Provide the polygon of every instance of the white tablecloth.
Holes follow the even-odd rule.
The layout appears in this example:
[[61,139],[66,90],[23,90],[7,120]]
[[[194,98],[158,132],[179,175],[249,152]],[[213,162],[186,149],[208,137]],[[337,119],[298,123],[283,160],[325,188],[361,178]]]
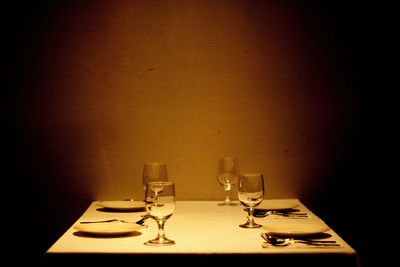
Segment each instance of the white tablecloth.
[[[263,241],[260,234],[266,230],[262,228],[246,229],[238,226],[246,221],[246,215],[241,205],[233,206],[219,206],[217,201],[177,201],[175,213],[166,223],[165,227],[166,237],[175,240],[176,245],[159,247],[143,245],[147,240],[152,239],[157,235],[157,226],[154,220],[148,219],[148,228],[141,228],[136,232],[126,235],[114,237],[106,237],[85,235],[76,230],[71,226],[48,250],[43,259],[43,264],[55,266],[61,262],[65,263],[71,259],[75,262],[105,263],[109,261],[128,261],[132,257],[138,258],[148,256],[174,256],[178,260],[195,259],[201,262],[204,258],[211,258],[217,262],[228,257],[238,264],[242,261],[247,261],[249,257],[271,262],[278,261],[282,265],[299,264],[303,262],[310,266],[323,266],[341,264],[340,266],[358,266],[356,251],[331,229],[327,233],[332,236],[328,238],[336,241],[342,246],[333,248],[320,248],[304,246],[276,247],[270,247],[266,248],[262,246]],[[138,220],[146,211],[126,212],[111,212],[103,210],[97,205],[98,201],[93,201],[87,210],[77,221],[116,218],[134,221]],[[293,200],[279,200],[282,201],[298,201],[299,205],[297,209],[307,212],[309,217],[305,219],[282,218],[269,216],[264,218],[256,218],[256,223],[265,224],[273,220],[283,223],[325,223],[299,201]]]

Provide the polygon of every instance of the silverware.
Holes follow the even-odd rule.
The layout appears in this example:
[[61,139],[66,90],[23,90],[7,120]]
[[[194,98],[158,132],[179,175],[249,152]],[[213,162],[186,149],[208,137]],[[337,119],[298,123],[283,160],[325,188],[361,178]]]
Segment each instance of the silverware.
[[142,218],[139,220],[135,222],[135,223],[145,227],[146,227],[148,226],[144,224],[149,217],[149,216],[147,213],[146,215],[142,215]]
[[105,220],[89,221],[83,221],[79,222],[82,224],[97,223],[113,222],[130,223],[135,223],[144,226],[144,224],[148,217],[147,213],[146,215],[142,215],[142,218],[139,220],[135,222],[126,221],[121,219],[109,219]]
[[287,246],[296,243],[301,243],[316,246],[330,246],[334,247],[341,246],[335,242],[337,241],[331,240],[315,240],[299,238],[283,238],[270,235],[263,233],[261,235],[263,239],[267,241],[269,243],[275,246]]
[[276,211],[272,210],[268,211],[264,210],[255,210],[253,214],[254,217],[260,218],[265,217],[271,215],[277,215],[285,217],[291,217],[304,218],[308,218],[308,214],[304,212],[285,211]]
[[114,222],[119,222],[128,223],[132,223],[130,222],[119,219],[108,219],[106,220],[90,221],[81,221],[80,224],[84,224],[97,223]]
[[306,241],[310,242],[327,243],[336,243],[336,241],[334,240],[318,240],[305,237],[295,237],[297,238],[292,237],[290,238],[286,237],[282,237],[271,234],[263,233],[262,235],[268,239],[268,240],[272,241],[281,242],[285,239],[292,239]]

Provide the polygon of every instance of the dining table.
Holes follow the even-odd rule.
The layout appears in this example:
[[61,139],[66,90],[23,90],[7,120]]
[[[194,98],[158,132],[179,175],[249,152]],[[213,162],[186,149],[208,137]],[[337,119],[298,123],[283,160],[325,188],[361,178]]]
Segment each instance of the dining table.
[[[239,201],[234,205],[221,205],[221,201],[207,200],[178,200],[173,214],[165,223],[165,235],[176,242],[172,245],[162,246],[151,246],[144,244],[157,236],[158,228],[156,221],[151,218],[146,219],[144,225],[134,224],[148,213],[143,205],[130,209],[108,207],[103,204],[109,202],[97,200],[91,202],[86,210],[48,249],[40,261],[40,266],[109,266],[117,263],[121,266],[136,266],[143,262],[160,265],[176,264],[203,265],[207,264],[233,266],[274,266],[324,266],[359,267],[358,253],[326,223],[298,199],[265,199],[255,211],[289,210],[293,213],[278,214],[268,213],[263,217],[254,217],[255,222],[263,226],[258,228],[243,228],[239,226],[247,220],[247,213]],[[274,246],[260,236],[264,233],[272,233],[297,237],[304,237],[334,242],[337,246],[317,246],[301,243],[296,243],[285,246]],[[109,225],[136,225],[125,232],[105,232],[95,226],[98,221],[116,219],[129,222],[109,222]],[[300,225],[305,230],[299,233],[290,231],[291,227],[296,230]],[[319,230],[314,232],[315,226],[320,226]],[[301,214],[304,216],[293,216],[289,214]],[[93,228],[83,228],[88,225],[93,225]],[[108,223],[99,223],[104,225]]]

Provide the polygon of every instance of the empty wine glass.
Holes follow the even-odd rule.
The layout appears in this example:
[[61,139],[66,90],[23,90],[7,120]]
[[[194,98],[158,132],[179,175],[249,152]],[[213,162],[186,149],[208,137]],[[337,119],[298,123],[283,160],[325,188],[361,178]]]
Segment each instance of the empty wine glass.
[[225,191],[225,198],[224,202],[217,204],[220,205],[237,205],[237,203],[232,202],[231,199],[231,193],[234,185],[237,183],[239,166],[238,165],[238,161],[236,158],[232,157],[223,157],[218,160],[217,174],[217,179],[221,186],[222,185]]
[[257,228],[262,226],[262,225],[255,223],[253,215],[254,208],[259,205],[262,201],[264,196],[264,184],[263,175],[258,173],[239,173],[238,188],[238,197],[241,203],[245,208],[247,212],[247,219],[246,223],[238,225],[241,227],[246,228]]
[[156,238],[148,241],[144,244],[149,245],[154,245],[158,246],[167,245],[171,245],[176,244],[174,240],[169,239],[165,236],[164,227],[166,220],[171,217],[175,210],[175,186],[173,182],[149,182],[146,187],[146,191],[145,206],[150,218],[154,219],[157,223],[158,227],[158,233]]
[[143,169],[142,182],[144,189],[145,191],[146,189],[146,184],[149,182],[168,181],[167,163],[163,162],[159,162],[153,161],[155,162],[145,162],[144,165]]

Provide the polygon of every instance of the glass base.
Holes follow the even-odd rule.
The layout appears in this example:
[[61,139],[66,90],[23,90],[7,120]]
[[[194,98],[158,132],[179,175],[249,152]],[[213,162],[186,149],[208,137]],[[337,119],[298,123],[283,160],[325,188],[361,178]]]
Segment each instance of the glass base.
[[238,203],[234,202],[230,201],[232,202],[224,202],[218,203],[218,206],[235,206],[240,205]]
[[244,228],[257,228],[262,227],[262,225],[255,223],[251,223],[247,222],[243,224],[238,225],[241,227]]
[[156,246],[175,245],[175,241],[164,237],[165,238],[158,238],[151,240],[148,241],[144,243],[145,245]]

